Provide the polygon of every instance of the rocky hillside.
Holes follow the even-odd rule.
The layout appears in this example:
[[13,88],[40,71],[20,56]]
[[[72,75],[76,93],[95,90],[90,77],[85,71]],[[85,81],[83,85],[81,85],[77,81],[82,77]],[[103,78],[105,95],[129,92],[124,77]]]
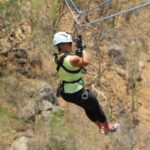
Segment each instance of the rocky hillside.
[[[148,7],[134,13],[130,13],[117,17],[96,25],[80,29],[75,23],[71,13],[63,1],[57,0],[54,1],[50,0],[25,0],[27,1],[11,0],[6,1],[2,0],[0,2],[0,149],[7,150],[86,150],[148,150],[150,146],[150,123],[149,114],[150,96],[149,92],[150,88],[150,79],[149,75],[150,71],[150,44],[149,42],[150,34],[149,30],[150,26],[149,21],[150,15]],[[70,32],[74,37],[78,33],[82,34],[85,43],[87,47],[86,49],[92,55],[91,64],[87,67],[88,73],[85,75],[86,85],[93,89],[97,95],[110,121],[114,122],[116,121],[121,123],[121,128],[118,132],[111,136],[100,135],[96,126],[87,119],[82,109],[72,104],[65,103],[61,98],[57,99],[54,92],[57,88],[58,78],[53,65],[52,56],[55,50],[52,44],[52,40],[53,34],[57,31],[65,31]],[[117,10],[138,4],[141,0],[133,1],[119,1],[119,3],[115,3],[111,6],[82,18],[80,20],[84,23],[103,15],[115,12]],[[84,10],[95,7],[98,3],[97,1],[89,1],[85,2],[76,0],[76,4],[81,7],[79,8]]]

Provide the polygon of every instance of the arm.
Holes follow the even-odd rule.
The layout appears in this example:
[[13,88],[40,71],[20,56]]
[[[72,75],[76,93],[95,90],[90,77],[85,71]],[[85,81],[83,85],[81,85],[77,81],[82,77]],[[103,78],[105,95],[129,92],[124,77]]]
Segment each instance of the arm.
[[88,65],[90,61],[89,62],[89,57],[90,57],[88,53],[84,51],[83,53],[83,57],[80,57],[76,55],[71,56],[70,62],[72,66],[77,67],[83,67]]

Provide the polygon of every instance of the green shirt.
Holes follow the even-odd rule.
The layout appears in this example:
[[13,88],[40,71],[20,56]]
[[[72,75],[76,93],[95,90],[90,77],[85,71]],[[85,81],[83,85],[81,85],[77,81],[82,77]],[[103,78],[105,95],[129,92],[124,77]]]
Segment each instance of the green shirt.
[[[66,71],[61,67],[60,68],[58,72],[60,77],[62,81],[70,82],[75,81],[83,77],[83,75],[81,71],[77,73],[70,73]],[[78,91],[83,88],[84,85],[83,80],[80,80],[80,81],[73,83],[64,83],[64,93],[73,93]],[[70,61],[71,55],[67,55],[64,59],[63,64],[68,70],[75,71],[80,69],[79,67],[75,67],[71,65]]]

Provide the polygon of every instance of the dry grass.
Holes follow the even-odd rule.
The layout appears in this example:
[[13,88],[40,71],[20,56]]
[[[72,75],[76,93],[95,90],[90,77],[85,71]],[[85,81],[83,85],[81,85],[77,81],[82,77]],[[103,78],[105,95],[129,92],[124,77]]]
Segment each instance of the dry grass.
[[[19,16],[24,20],[28,20],[31,31],[29,33],[31,38],[20,46],[30,47],[31,53],[30,60],[36,59],[40,60],[40,64],[43,68],[33,66],[33,70],[38,72],[37,73],[41,77],[34,79],[28,79],[16,73],[0,78],[0,101],[2,108],[0,104],[0,116],[1,114],[0,123],[0,148],[4,149],[13,142],[14,138],[18,136],[17,130],[27,125],[14,118],[16,111],[12,110],[12,108],[21,109],[23,105],[25,105],[27,101],[35,97],[40,86],[44,85],[46,83],[50,83],[55,89],[57,76],[54,73],[54,69],[52,57],[47,56],[53,52],[52,41],[52,34],[58,29],[69,29],[71,25],[71,15],[66,14],[62,19],[58,28],[56,27],[59,20],[58,16],[60,15],[58,11],[60,8],[59,1],[46,0],[44,1],[31,0],[29,1],[24,1],[22,7],[16,10],[25,14],[20,15],[15,19],[8,15],[8,20],[5,20],[4,25],[4,29],[6,29],[1,35],[1,37],[7,35],[11,29],[15,30],[20,24],[20,23],[16,21]],[[107,22],[100,27],[93,27],[84,30],[85,38],[87,42],[87,48],[91,49],[93,55],[92,64],[90,67],[90,73],[85,77],[89,80],[91,80],[91,76],[95,76],[95,74],[99,74],[97,70],[99,66],[103,71],[97,79],[101,81],[99,87],[97,87],[97,82],[93,83],[94,87],[100,92],[100,102],[106,106],[106,111],[111,118],[114,114],[113,119],[124,119],[124,114],[116,116],[120,108],[125,108],[128,112],[131,108],[130,102],[131,98],[126,92],[125,89],[126,81],[121,78],[115,71],[115,66],[111,64],[107,55],[109,45],[115,42],[125,45],[128,48],[130,44],[129,42],[134,36],[130,28],[130,24],[123,23],[126,20],[124,16],[116,20],[114,26],[112,26],[112,22]],[[77,108],[72,106],[68,108],[68,104],[65,108],[67,112],[64,120],[63,116],[54,116],[47,126],[40,118],[34,125],[30,125],[37,130],[36,135],[38,136],[42,134],[44,139],[47,132],[52,134],[51,138],[52,142],[48,149],[60,149],[59,145],[64,147],[63,148],[74,149],[70,146],[78,144],[82,146],[83,141],[85,141],[84,146],[90,149],[90,144],[99,148],[99,145],[105,145],[104,140],[98,135],[97,130],[93,124],[92,126],[86,118],[84,114],[80,116],[77,114],[83,113]],[[135,30],[136,36],[141,42],[142,44],[143,51],[149,53],[149,23],[148,24],[149,13],[143,10],[142,13],[131,15],[129,21]],[[141,122],[145,122],[149,120],[147,116],[149,115],[147,106],[148,102],[144,102],[149,95],[149,88],[147,85],[146,92],[144,87],[140,96],[143,107],[139,109],[142,118]],[[96,50],[93,44],[93,33],[97,33],[98,29],[102,31],[102,36],[97,35],[97,47],[101,49]],[[14,4],[14,9],[9,4],[9,11],[14,11],[16,7],[20,6],[13,0]],[[137,73],[131,65],[131,80],[133,73],[136,77]],[[149,72],[145,70],[146,79],[149,81]],[[9,106],[5,108],[3,102],[5,101]],[[15,21],[14,26],[11,26],[11,21]],[[134,65],[139,62],[133,60]],[[110,100],[106,103],[105,97]],[[54,1],[54,7],[50,6]],[[5,8],[3,15],[7,13]],[[128,121],[128,116],[123,122],[127,121]],[[127,135],[121,135],[120,138],[124,137]],[[113,106],[111,111],[109,105]],[[124,133],[129,131],[123,129]],[[7,138],[9,142],[3,141]],[[14,115],[11,115],[10,112],[14,112]],[[113,109],[113,114],[109,114]],[[127,104],[129,104],[129,108],[127,108]],[[64,139],[60,139],[63,135]],[[78,3],[83,3],[81,0]],[[84,7],[87,8],[88,4]],[[95,55],[99,53],[100,55]]]

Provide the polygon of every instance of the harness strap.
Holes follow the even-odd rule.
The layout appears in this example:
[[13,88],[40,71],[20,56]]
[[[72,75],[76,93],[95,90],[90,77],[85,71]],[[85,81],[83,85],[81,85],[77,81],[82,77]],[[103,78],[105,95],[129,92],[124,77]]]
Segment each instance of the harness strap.
[[73,81],[67,82],[69,81],[64,81],[63,79],[62,83],[75,83],[81,81],[79,80],[84,80],[81,78],[78,79]]
[[[69,73],[75,74],[80,72],[81,70],[81,68],[77,70],[70,70],[66,68],[63,64],[58,65],[60,66],[56,66],[59,67],[59,70],[61,66],[65,71],[67,71]],[[58,69],[57,71],[59,71]]]
[[61,93],[64,92],[64,84],[67,83],[74,83],[78,82],[82,80],[83,82],[83,79],[81,78],[78,79],[70,82],[66,81],[63,80],[59,82],[57,89],[56,97],[57,95],[57,97],[61,96]]
[[55,53],[54,55],[57,65],[56,69],[57,71],[58,72],[61,66],[66,72],[70,73],[75,74],[80,72],[81,70],[81,68],[80,68],[77,70],[70,70],[66,68],[63,64],[64,58],[68,55],[66,54],[62,55],[60,59],[58,59],[58,55]]

